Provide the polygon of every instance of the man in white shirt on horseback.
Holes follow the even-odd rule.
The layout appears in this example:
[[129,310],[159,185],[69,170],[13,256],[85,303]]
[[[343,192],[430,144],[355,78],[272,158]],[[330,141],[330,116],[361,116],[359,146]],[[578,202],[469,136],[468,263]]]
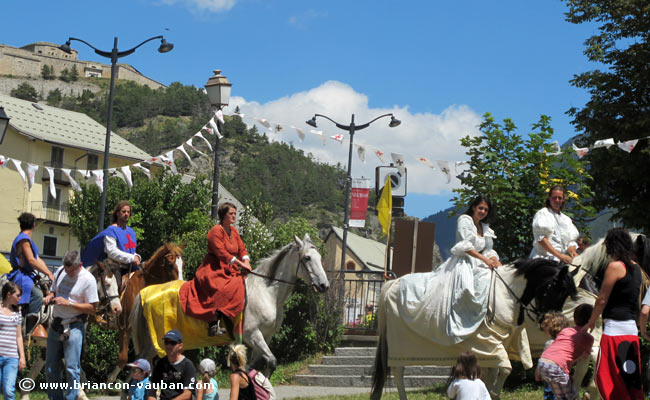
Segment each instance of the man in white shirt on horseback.
[[561,212],[565,201],[565,189],[560,185],[555,185],[549,190],[549,194],[546,200],[546,206],[538,211],[534,217],[532,227],[534,239],[533,248],[529,258],[545,258],[563,262],[567,264],[571,263],[574,257],[578,255],[577,250],[577,241],[579,233],[572,221],[570,217]]

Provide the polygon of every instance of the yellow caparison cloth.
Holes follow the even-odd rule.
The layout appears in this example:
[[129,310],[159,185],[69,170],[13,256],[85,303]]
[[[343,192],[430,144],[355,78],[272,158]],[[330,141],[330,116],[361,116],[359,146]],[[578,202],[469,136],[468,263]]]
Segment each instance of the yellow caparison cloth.
[[[211,337],[207,336],[208,322],[196,319],[185,315],[179,301],[179,290],[185,281],[177,280],[166,283],[145,287],[140,293],[144,316],[147,322],[152,342],[156,351],[160,357],[165,356],[163,336],[167,332],[172,329],[180,331],[183,337],[183,349],[187,350],[211,346],[223,346],[231,343],[232,339],[228,334]],[[242,322],[243,312],[233,318],[233,324],[236,325]]]
[[4,255],[0,254],[0,275],[11,272],[12,268],[11,264],[9,262],[5,257]]

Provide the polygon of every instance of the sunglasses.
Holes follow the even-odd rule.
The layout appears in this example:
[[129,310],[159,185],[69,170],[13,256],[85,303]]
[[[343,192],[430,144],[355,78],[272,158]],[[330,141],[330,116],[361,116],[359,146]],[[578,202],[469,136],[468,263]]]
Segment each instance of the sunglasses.
[[178,344],[178,342],[170,340],[164,340],[164,344],[166,345],[170,345],[174,346]]

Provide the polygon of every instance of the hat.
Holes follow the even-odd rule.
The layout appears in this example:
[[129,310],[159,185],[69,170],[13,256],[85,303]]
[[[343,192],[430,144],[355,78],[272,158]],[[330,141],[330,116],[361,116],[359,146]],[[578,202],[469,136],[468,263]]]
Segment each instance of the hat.
[[137,359],[132,363],[126,364],[126,366],[134,368],[138,368],[148,374],[150,371],[150,365],[148,361],[144,359]]
[[208,358],[201,360],[199,367],[199,371],[201,374],[206,373],[210,375],[212,375],[216,373],[216,365],[214,361]]
[[163,338],[164,339],[170,340],[179,343],[183,341],[181,333],[178,330],[174,329],[166,333]]

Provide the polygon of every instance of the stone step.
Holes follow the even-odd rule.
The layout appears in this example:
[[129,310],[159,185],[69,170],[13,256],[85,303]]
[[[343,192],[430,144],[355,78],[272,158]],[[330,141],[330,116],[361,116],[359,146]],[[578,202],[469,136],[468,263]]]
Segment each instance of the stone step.
[[[326,376],[341,375],[361,377],[366,376],[371,376],[372,374],[373,367],[369,365],[309,365],[309,374]],[[443,376],[448,375],[450,371],[450,367],[424,366],[409,366],[405,368],[405,376]]]
[[376,347],[337,347],[335,350],[335,356],[346,356],[367,357],[369,356],[374,357],[376,353]]
[[369,365],[369,366],[374,364],[375,356],[374,355],[370,356],[324,356],[322,360],[322,365]]
[[[342,387],[371,387],[372,383],[371,375],[362,377],[357,376],[335,375],[295,375],[296,383],[300,385],[311,386]],[[415,375],[413,376],[405,376],[404,381],[405,387],[409,388],[418,387],[430,387],[448,380],[447,376],[421,376]],[[386,387],[396,386],[391,376],[386,383]]]

